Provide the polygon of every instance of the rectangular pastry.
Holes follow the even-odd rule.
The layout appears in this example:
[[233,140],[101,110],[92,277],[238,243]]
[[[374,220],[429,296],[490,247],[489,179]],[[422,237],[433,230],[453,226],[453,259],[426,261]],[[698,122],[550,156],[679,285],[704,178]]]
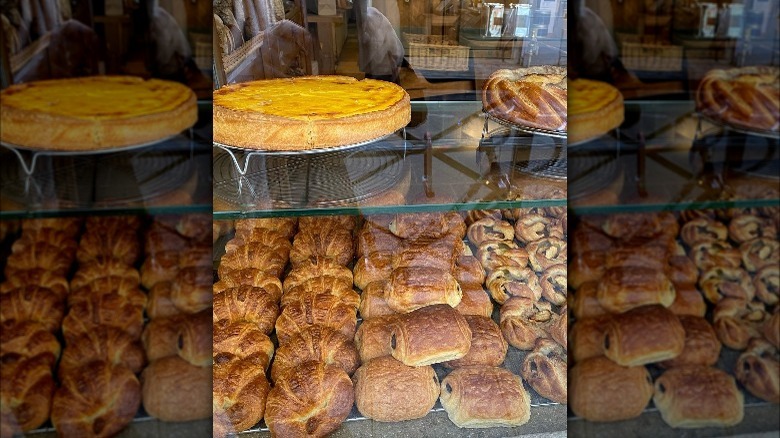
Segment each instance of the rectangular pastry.
[[623,367],[603,356],[598,356],[577,363],[569,370],[568,402],[572,412],[588,421],[618,421],[638,417],[644,411],[653,395],[653,385],[651,376],[644,366]]
[[392,351],[391,346],[391,341],[392,331],[399,318],[399,315],[394,314],[383,316],[373,317],[368,319],[364,319],[358,328],[354,338],[357,349],[360,356],[361,362],[365,363],[373,358],[391,355]]
[[644,267],[609,268],[599,282],[597,293],[599,304],[608,311],[615,313],[622,313],[634,308],[646,305],[659,304],[665,307],[671,306],[675,298],[675,287],[666,276],[663,271]]
[[607,325],[604,336],[604,352],[607,357],[619,364],[625,366],[636,366],[671,359],[682,353],[685,342],[685,331],[677,316],[667,309],[659,305],[638,307],[620,315],[615,315]]
[[408,267],[393,270],[388,286],[385,290],[385,298],[389,307],[399,313],[407,313],[425,306],[437,304],[447,304],[453,307],[457,306],[462,298],[462,292],[460,286],[450,272],[428,267]]
[[425,307],[400,316],[397,323],[393,325],[390,338],[390,348],[392,356],[408,366],[422,366],[462,358],[467,354],[471,346],[471,332],[466,319],[450,306],[445,304],[439,304]]

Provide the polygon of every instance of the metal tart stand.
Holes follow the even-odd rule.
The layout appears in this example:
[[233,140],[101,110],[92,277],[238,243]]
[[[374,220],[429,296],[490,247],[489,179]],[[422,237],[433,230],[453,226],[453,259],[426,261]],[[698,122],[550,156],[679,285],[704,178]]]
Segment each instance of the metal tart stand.
[[[345,160],[351,157],[362,157],[363,161],[372,162],[370,167],[393,168],[404,166],[407,152],[406,128],[383,136],[357,143],[332,147],[303,150],[268,150],[261,146],[249,148],[213,142],[214,148],[220,152],[215,158],[214,180],[215,195],[231,204],[237,204],[243,207],[255,207],[269,201],[274,208],[335,205],[345,205],[367,199],[380,193],[401,179],[401,172],[390,172],[394,175],[369,175],[367,171],[346,165]],[[335,187],[337,192],[334,196],[319,184]],[[401,140],[402,147],[398,148],[393,139]],[[317,196],[318,192],[329,196]],[[358,166],[364,163],[357,159]]]
[[[0,146],[8,150],[17,158],[23,181],[23,187],[21,195],[28,203],[39,203],[47,201],[63,201],[50,192],[56,186],[63,187],[55,178],[54,171],[60,169],[55,169],[50,160],[69,158],[74,160],[72,184],[66,185],[65,190],[65,198],[76,198],[76,203],[95,202],[96,182],[92,173],[89,187],[84,184],[88,180],[83,173],[84,168],[74,169],[80,163],[76,160],[83,159],[83,163],[94,163],[103,156],[132,152],[138,153],[128,155],[127,162],[131,162],[134,158],[142,156],[143,153],[172,140],[182,134],[177,134],[147,142],[109,148],[71,151],[36,148],[13,144],[5,142],[0,142]],[[193,129],[189,128],[186,132],[188,147],[188,156],[182,157],[182,161],[191,161],[194,156],[194,138]],[[154,169],[145,169],[152,175],[148,178],[165,174],[165,169],[177,163],[164,163],[160,162],[160,173],[155,173]],[[89,189],[89,193],[83,193],[84,199],[79,201],[80,196],[78,192],[85,189]],[[48,169],[41,169],[41,161],[49,161]],[[121,199],[116,202],[123,203],[135,201],[138,199]],[[148,181],[137,181],[141,184]],[[168,186],[168,190],[176,188]]]

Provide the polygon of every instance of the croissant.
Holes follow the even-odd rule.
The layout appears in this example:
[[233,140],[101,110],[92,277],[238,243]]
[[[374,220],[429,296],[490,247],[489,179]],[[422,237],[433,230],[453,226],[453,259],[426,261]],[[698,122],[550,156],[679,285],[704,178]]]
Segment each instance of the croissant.
[[285,292],[301,284],[309,281],[313,279],[325,276],[332,277],[347,286],[352,287],[353,281],[353,275],[350,269],[333,261],[326,258],[319,257],[307,260],[294,267],[288,274],[285,279],[283,286]]
[[63,231],[51,228],[40,228],[42,229],[26,230],[21,237],[14,242],[11,247],[12,253],[16,253],[26,251],[27,247],[42,243],[59,249],[62,255],[71,260],[76,253],[78,246],[74,238]]
[[98,326],[103,325],[115,327],[123,330],[136,339],[140,337],[143,327],[143,308],[134,305],[121,296],[113,293],[96,296],[89,300],[81,302],[71,307],[67,315],[62,321],[62,329],[66,342],[71,343],[75,337],[93,330]]
[[41,324],[33,321],[19,321],[9,320],[0,324],[0,362],[4,366],[16,361],[39,356],[45,358],[52,369],[60,355],[61,347],[56,337]]
[[[4,362],[0,374],[0,395],[2,399],[2,408],[3,414],[9,415],[17,422],[16,426],[22,431],[34,430],[44,424],[49,417],[52,403],[52,397],[56,388],[51,369],[51,365],[48,358],[42,355],[9,363]],[[6,418],[1,419],[6,423]]]
[[134,305],[142,308],[146,308],[147,299],[147,295],[140,290],[138,282],[125,277],[115,276],[105,276],[107,277],[98,278],[72,291],[68,298],[68,305],[72,306],[80,302],[87,301],[98,295],[109,293],[115,293],[121,296]]
[[321,277],[312,279],[289,290],[282,297],[280,303],[281,309],[296,301],[306,300],[313,296],[322,294],[331,295],[339,298],[343,303],[353,307],[355,309],[359,308],[360,300],[360,295],[355,292],[351,286],[347,286],[331,277]]
[[86,233],[95,232],[100,232],[104,233],[117,232],[123,230],[128,230],[137,231],[142,225],[141,216],[123,215],[121,216],[93,216],[87,217],[85,224]]
[[90,331],[71,338],[63,352],[58,371],[60,378],[64,375],[81,366],[93,361],[104,361],[112,365],[123,365],[136,374],[141,372],[146,362],[143,348],[138,341],[120,329],[108,326],[98,326]]
[[[213,365],[213,414],[215,431],[219,430],[228,433],[236,433],[247,429],[260,422],[264,415],[266,406],[266,400],[270,390],[270,386],[265,376],[265,368],[239,359],[222,362],[218,360]],[[225,436],[220,433],[214,436]]]
[[285,306],[275,324],[277,337],[281,346],[297,334],[312,325],[318,324],[333,328],[349,338],[353,338],[356,330],[357,320],[355,309],[352,305],[346,304],[337,296],[325,294],[308,296],[302,300],[295,301]]
[[69,284],[65,276],[60,275],[43,268],[35,268],[18,271],[11,277],[6,277],[4,282],[0,286],[0,294],[4,294],[14,289],[29,285],[36,285],[50,290],[58,296],[60,300],[65,300],[70,290]]
[[65,310],[64,304],[57,295],[50,290],[36,286],[27,286],[10,291],[0,296],[0,323],[11,320],[22,321],[34,321],[39,323],[52,333],[56,332],[61,324]]
[[121,365],[115,365],[102,361],[93,361],[62,375],[59,388],[54,395],[51,412],[51,419],[55,428],[61,436],[77,436],[110,437],[122,430],[133,420],[141,403],[141,392],[140,383],[131,370]]
[[336,365],[345,371],[348,375],[352,375],[360,363],[360,357],[353,341],[334,329],[322,326],[314,325],[302,331],[277,350],[271,370],[271,377],[276,383],[287,378],[283,375],[288,371],[306,362],[313,361]]
[[281,276],[287,263],[287,258],[282,254],[271,251],[265,245],[250,243],[246,243],[236,247],[233,251],[225,253],[221,259],[218,271],[219,278],[224,278],[231,271],[249,268],[259,268],[277,277]]
[[210,213],[205,213],[195,214],[191,213],[182,215],[175,227],[177,232],[186,237],[206,241],[212,237],[210,235],[213,218]]
[[79,245],[76,255],[77,260],[81,263],[87,263],[93,261],[101,261],[111,259],[117,260],[128,265],[133,265],[137,260],[141,252],[140,242],[138,236],[135,231],[127,229],[122,229],[112,232],[105,233],[94,231],[89,231],[82,236]]
[[263,228],[253,228],[248,230],[243,230],[235,235],[235,237],[226,243],[225,248],[226,252],[230,251],[230,248],[236,247],[245,244],[261,244],[269,248],[270,250],[284,254],[285,258],[289,257],[289,253],[292,247],[292,244],[287,236],[275,230]]
[[36,268],[42,268],[48,270],[56,275],[63,276],[67,275],[70,270],[72,262],[72,258],[62,250],[45,242],[37,242],[26,246],[24,250],[14,253],[8,256],[4,272],[6,277],[12,277],[20,271]]
[[260,366],[263,370],[267,370],[274,354],[274,345],[268,336],[258,329],[256,325],[242,321],[231,322],[222,321],[213,325],[213,363],[224,362],[232,360],[241,360],[249,364]]
[[276,319],[279,314],[279,307],[272,297],[262,289],[249,286],[239,286],[241,287],[228,289],[213,297],[213,322],[228,321],[245,321],[253,323],[266,334],[270,334],[273,330]]
[[129,282],[134,282],[136,285],[140,283],[140,276],[139,271],[132,267],[118,261],[112,260],[105,260],[103,261],[94,261],[80,265],[70,284],[71,290],[74,291],[83,287],[97,279],[109,276],[118,277],[113,281],[119,281],[119,278],[124,278]]
[[213,285],[213,292],[215,295],[227,289],[246,285],[262,289],[277,302],[281,299],[282,293],[282,283],[279,278],[257,268],[249,268],[245,269],[230,271],[229,275],[223,278]]
[[320,257],[332,260],[340,265],[345,266],[351,262],[354,256],[354,245],[351,231],[339,228],[329,228],[321,229],[317,228],[307,229],[302,228],[295,236],[290,254],[290,262],[294,267],[312,258]]
[[505,266],[496,269],[489,274],[485,283],[492,297],[497,303],[502,304],[510,298],[514,296],[530,298],[535,301],[541,300],[542,292],[542,288],[536,275],[530,268],[521,268],[510,266]]
[[554,341],[547,339],[538,339],[532,352],[527,354],[522,364],[520,373],[525,381],[538,393],[542,396],[555,402],[565,404],[567,403],[567,355],[566,350]]
[[348,375],[338,366],[315,362],[307,362],[285,373],[285,379],[278,381],[268,395],[265,416],[265,420],[273,436],[291,437],[306,436],[325,436],[337,429],[350,413],[354,400],[353,384]]

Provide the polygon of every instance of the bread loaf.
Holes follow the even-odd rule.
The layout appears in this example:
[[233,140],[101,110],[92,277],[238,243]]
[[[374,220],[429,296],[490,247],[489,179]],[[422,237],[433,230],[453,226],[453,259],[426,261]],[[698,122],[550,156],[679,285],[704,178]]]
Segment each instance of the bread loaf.
[[431,366],[414,367],[405,365],[390,356],[386,356],[373,359],[364,363],[354,374],[355,390],[355,401],[359,412],[367,418],[383,422],[392,422],[409,420],[424,417],[433,407],[439,395],[440,387],[436,374]]
[[445,304],[439,304],[421,308],[410,313],[400,316],[397,324],[393,324],[390,340],[390,347],[392,356],[408,366],[422,366],[462,358],[469,351],[471,344],[471,333],[465,318],[450,306]]
[[456,369],[441,381],[441,402],[450,419],[456,426],[464,428],[508,427],[519,426],[528,422],[530,418],[530,397],[523,385],[521,378],[502,368],[483,366],[471,366]]

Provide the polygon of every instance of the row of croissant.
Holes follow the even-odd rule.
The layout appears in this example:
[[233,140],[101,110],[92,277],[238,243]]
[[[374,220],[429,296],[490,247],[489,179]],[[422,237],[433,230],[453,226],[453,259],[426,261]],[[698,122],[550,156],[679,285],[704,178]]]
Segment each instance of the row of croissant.
[[[779,215],[777,207],[753,210],[689,211],[677,216],[671,212],[618,214],[607,217],[584,217],[572,236],[573,251],[569,268],[570,286],[576,289],[571,305],[575,319],[570,334],[572,356],[575,362],[570,371],[570,406],[575,414],[592,421],[617,421],[639,416],[651,400],[671,427],[723,427],[740,423],[744,416],[744,396],[741,388],[764,400],[780,404],[780,245],[777,232]],[[735,365],[728,364],[727,369],[716,367],[723,348],[742,351]]]
[[[566,301],[565,217],[540,210],[506,212],[513,224],[501,218],[501,212],[476,212],[465,218],[459,213],[425,213],[366,217],[360,225],[357,217],[345,216],[238,220],[218,267],[219,280],[214,286],[214,435],[221,436],[242,431],[264,421],[274,436],[325,435],[337,429],[351,411],[353,403],[364,417],[380,421],[401,421],[424,417],[439,398],[452,421],[460,427],[517,426],[530,420],[530,398],[522,378],[502,367],[509,342],[531,351],[523,367],[528,383],[543,395],[559,402],[566,402],[565,310],[556,313],[547,301],[547,320],[524,312],[507,312],[501,326],[493,321],[493,298],[500,303],[513,300],[536,303],[551,299],[556,308]],[[440,381],[433,364],[455,370]],[[528,266],[530,257],[537,261],[538,273]],[[478,255],[464,242],[467,232]],[[508,227],[513,232],[501,235],[497,230]],[[524,237],[514,241],[514,228]],[[483,288],[488,277],[491,296]],[[215,232],[230,228],[215,224]],[[546,283],[545,293],[538,277]]]
[[[192,273],[211,271],[210,243],[200,241],[210,216],[159,217],[146,229],[145,219],[139,216],[24,220],[21,235],[13,244],[3,272],[0,350],[2,361],[1,415],[2,437],[41,427],[49,418],[60,436],[106,436],[118,433],[134,419],[142,403],[147,413],[164,421],[182,421],[211,416],[209,406],[211,371],[210,275],[198,281]],[[205,298],[192,298],[205,289]],[[140,283],[152,291],[147,295]],[[207,257],[192,257],[199,252]]]

